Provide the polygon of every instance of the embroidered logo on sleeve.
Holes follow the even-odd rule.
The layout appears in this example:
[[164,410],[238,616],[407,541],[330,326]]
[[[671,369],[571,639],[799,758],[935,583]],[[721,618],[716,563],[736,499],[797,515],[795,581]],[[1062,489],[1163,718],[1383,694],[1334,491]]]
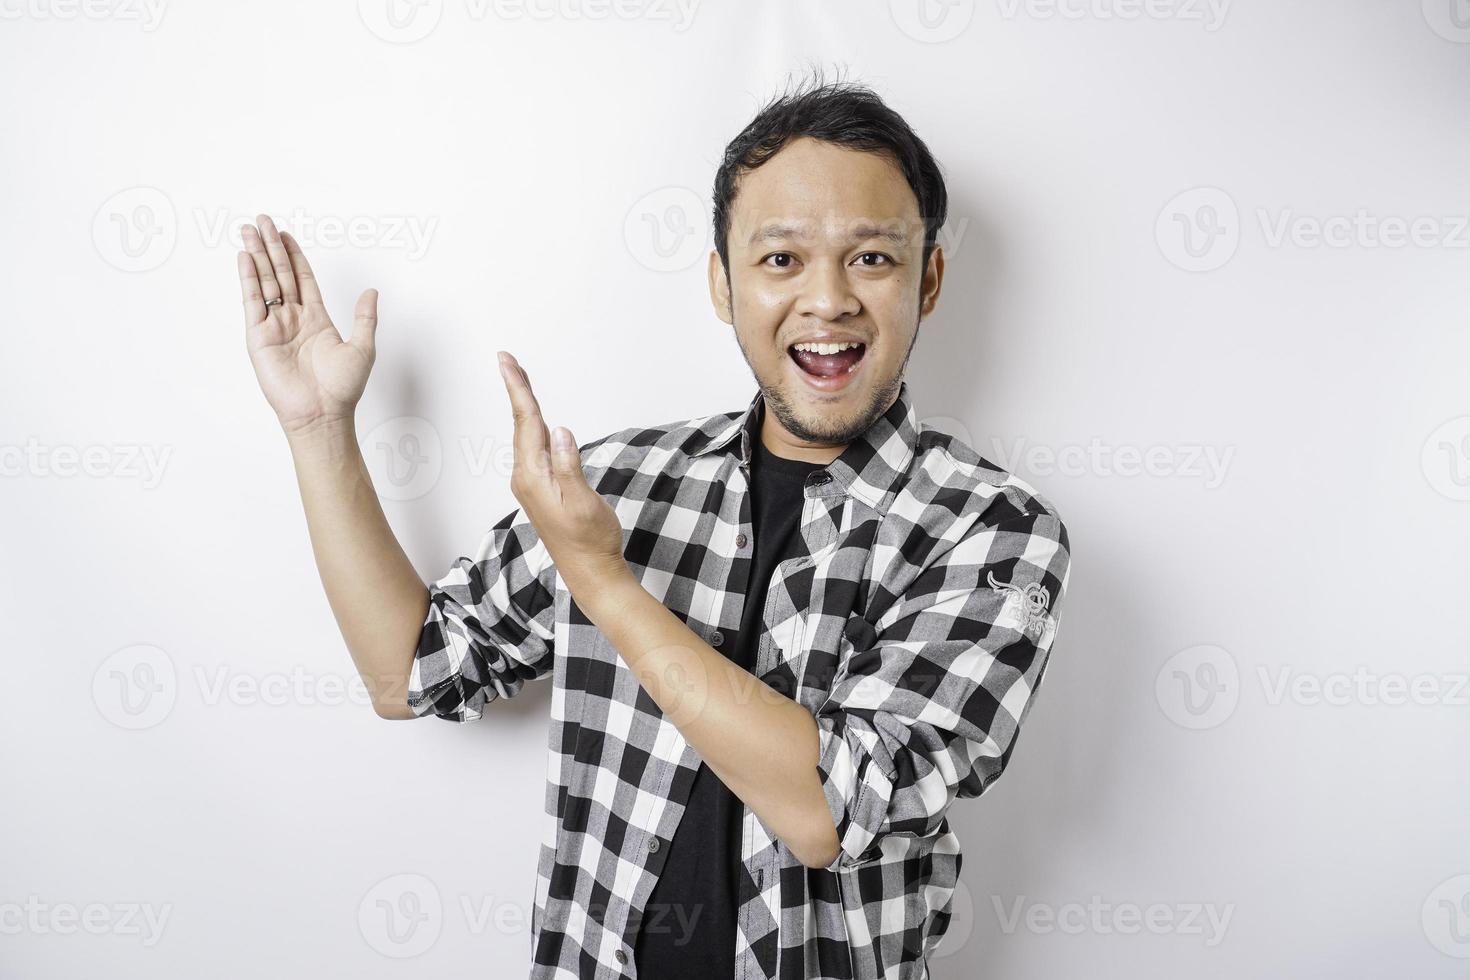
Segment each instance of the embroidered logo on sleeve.
[[987,573],[987,579],[993,590],[1005,594],[1005,607],[1013,612],[1023,634],[1034,641],[1040,638],[1045,628],[1050,601],[1049,591],[1038,582],[1031,583],[1022,588],[996,580],[993,571]]

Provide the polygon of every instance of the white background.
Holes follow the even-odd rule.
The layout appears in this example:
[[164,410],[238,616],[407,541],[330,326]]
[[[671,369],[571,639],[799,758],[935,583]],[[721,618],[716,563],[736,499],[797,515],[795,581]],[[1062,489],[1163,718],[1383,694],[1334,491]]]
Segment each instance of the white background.
[[[475,725],[385,722],[341,692],[354,673],[317,579],[289,457],[246,359],[235,272],[239,225],[266,210],[304,242],[343,329],[363,287],[382,291],[378,362],[358,419],[391,523],[424,578],[437,578],[508,510],[509,414],[493,351],[509,348],[526,364],[549,417],[578,438],[745,407],[755,383],[705,290],[709,192],[722,147],[791,73],[817,63],[873,85],[919,131],[944,166],[951,198],[946,284],[907,373],[919,413],[1037,485],[1068,521],[1075,563],[1053,661],[1004,780],[951,812],[966,849],[962,889],[934,977],[1463,977],[1470,968],[1466,554],[1470,554],[1469,6],[1462,0],[1265,3],[995,0],[658,4],[425,0],[390,22],[386,2],[238,4],[0,1],[3,347],[0,363],[0,623],[5,669],[0,688],[0,975],[9,978],[253,976],[520,977],[529,965],[529,908],[541,821],[549,687],[535,687]],[[395,933],[389,921],[417,900],[419,928]]]

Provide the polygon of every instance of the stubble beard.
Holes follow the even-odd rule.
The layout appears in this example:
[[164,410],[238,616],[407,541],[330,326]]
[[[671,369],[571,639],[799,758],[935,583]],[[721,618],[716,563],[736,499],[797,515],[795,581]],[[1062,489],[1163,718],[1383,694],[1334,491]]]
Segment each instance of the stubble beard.
[[[873,386],[864,410],[853,420],[845,424],[839,419],[804,419],[795,411],[791,400],[780,384],[769,384],[761,377],[741,339],[738,329],[734,329],[735,338],[760,390],[766,407],[786,431],[797,439],[825,446],[845,445],[854,441],[882,417],[897,395],[919,330],[917,324],[898,370],[892,377],[883,380]],[[732,329],[736,325],[732,309]],[[782,356],[790,358],[784,350]]]

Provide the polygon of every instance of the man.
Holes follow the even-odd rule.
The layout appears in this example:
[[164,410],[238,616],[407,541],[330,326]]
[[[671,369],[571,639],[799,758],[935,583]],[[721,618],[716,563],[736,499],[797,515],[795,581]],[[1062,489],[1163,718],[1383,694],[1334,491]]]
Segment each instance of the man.
[[382,717],[472,720],[534,678],[553,678],[550,773],[533,917],[533,978],[920,977],[945,930],[962,856],[946,815],[953,798],[978,796],[1003,772],[1048,660],[1070,563],[1067,533],[1054,508],[1029,485],[992,465],[959,440],[918,424],[903,373],[922,319],[935,309],[945,264],[935,238],[946,212],[945,183],[925,144],[874,93],[858,85],[820,83],[775,98],[728,147],[715,182],[715,245],[707,268],[713,306],[732,330],[759,389],[746,409],[613,433],[578,447],[565,428],[547,428],[526,371],[505,351],[499,365],[515,418],[514,509],[432,586],[423,585],[386,525],[357,446],[351,417],[374,358],[376,291],[361,295],[350,342],[333,329],[300,246],[262,215],[239,256],[251,360],[291,444],[316,559],[343,636]]

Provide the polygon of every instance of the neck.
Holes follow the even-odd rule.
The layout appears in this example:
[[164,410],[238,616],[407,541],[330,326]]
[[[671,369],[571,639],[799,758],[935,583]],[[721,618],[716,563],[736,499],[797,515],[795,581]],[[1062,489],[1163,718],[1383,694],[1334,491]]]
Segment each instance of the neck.
[[796,439],[775,420],[770,413],[763,408],[763,419],[761,427],[761,441],[767,450],[778,457],[826,465],[838,458],[847,445],[825,446]]

